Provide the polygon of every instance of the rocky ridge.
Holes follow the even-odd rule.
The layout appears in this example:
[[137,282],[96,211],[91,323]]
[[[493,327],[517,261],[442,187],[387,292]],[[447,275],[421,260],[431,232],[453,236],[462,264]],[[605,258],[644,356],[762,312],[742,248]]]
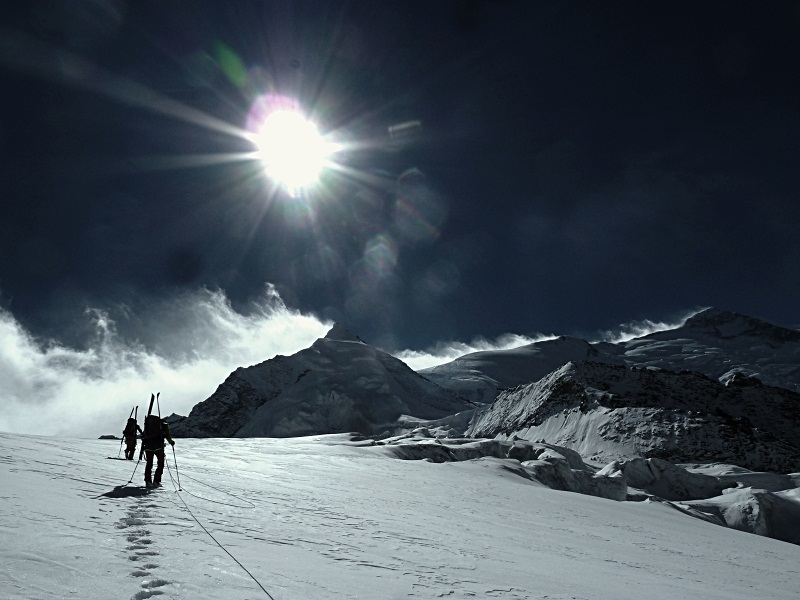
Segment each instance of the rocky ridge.
[[741,376],[731,378],[727,385],[696,372],[677,372],[584,362],[567,364],[536,382],[502,392],[493,404],[478,411],[466,432],[469,437],[494,437],[539,440],[570,448],[582,455],[602,462],[635,457],[655,457],[675,462],[702,460],[728,462],[752,469],[785,472],[796,469],[800,463],[800,395]]

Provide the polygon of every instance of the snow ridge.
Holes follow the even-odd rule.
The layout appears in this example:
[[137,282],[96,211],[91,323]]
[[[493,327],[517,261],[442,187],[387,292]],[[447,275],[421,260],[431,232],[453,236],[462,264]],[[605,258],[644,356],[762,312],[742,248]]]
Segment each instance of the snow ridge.
[[238,369],[206,400],[195,406],[188,417],[173,419],[171,425],[175,435],[187,437],[286,437],[343,432],[357,432],[371,435],[394,431],[404,416],[425,420],[439,419],[473,407],[468,401],[422,377],[397,359],[368,345],[339,326],[334,326],[327,336],[315,341],[312,346],[289,357],[279,356],[254,366]]
[[445,364],[421,370],[421,374],[439,384],[477,402],[487,403],[492,401],[500,390],[537,380],[570,361],[586,361],[607,362],[611,364],[622,364],[622,359],[615,355],[602,352],[585,340],[568,336],[562,336],[557,338],[536,342],[510,350],[490,351],[482,351],[470,353]]
[[502,392],[494,403],[478,412],[466,432],[471,437],[516,437],[529,440],[540,440],[574,449],[584,456],[605,462],[633,457],[656,457],[675,462],[704,461],[727,462],[758,470],[788,472],[800,465],[800,395],[784,389],[766,386],[755,380],[739,377],[732,379],[728,386],[696,372],[677,372],[584,362],[568,364],[536,382]]
[[768,323],[755,318],[715,308],[709,308],[694,315],[679,327],[616,343],[602,342],[591,343],[578,338],[563,337],[537,342],[512,350],[470,353],[445,364],[419,371],[440,385],[477,401],[487,403],[493,401],[499,391],[536,381],[569,361],[587,361],[626,365],[630,367],[652,367],[676,371],[693,370],[723,381],[737,373],[756,378],[769,385],[785,388],[800,393],[800,332]]
[[694,315],[685,321],[684,328],[698,330],[723,339],[732,339],[744,336],[761,339],[778,346],[785,343],[800,342],[800,332],[766,322],[755,318],[716,308],[709,308]]

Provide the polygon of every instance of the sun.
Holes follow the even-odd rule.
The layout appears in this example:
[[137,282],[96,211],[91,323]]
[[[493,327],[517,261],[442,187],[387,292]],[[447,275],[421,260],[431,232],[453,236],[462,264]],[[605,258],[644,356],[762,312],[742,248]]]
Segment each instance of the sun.
[[268,115],[255,135],[254,140],[258,148],[259,157],[263,163],[267,174],[273,181],[282,186],[292,195],[298,195],[305,189],[315,184],[328,161],[330,154],[336,149],[319,133],[315,124],[304,117],[301,113],[291,110],[277,110]]

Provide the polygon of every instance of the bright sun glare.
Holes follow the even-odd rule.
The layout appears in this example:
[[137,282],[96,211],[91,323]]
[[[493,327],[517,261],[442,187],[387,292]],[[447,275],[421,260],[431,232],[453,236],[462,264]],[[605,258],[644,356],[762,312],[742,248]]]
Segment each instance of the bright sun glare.
[[256,139],[261,159],[264,164],[267,175],[277,183],[283,186],[293,195],[316,183],[334,147],[324,139],[314,124],[306,119],[298,112],[287,110],[276,110],[265,119]]

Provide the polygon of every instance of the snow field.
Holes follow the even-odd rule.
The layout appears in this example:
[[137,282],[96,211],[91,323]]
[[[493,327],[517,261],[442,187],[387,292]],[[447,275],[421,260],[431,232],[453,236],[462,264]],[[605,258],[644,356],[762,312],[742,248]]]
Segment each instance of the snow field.
[[[74,440],[0,434],[0,569],[0,598],[14,600],[63,599],[225,598],[324,599],[374,598],[641,599],[705,598],[710,599],[797,598],[800,592],[800,547],[702,522],[659,502],[619,502],[553,490],[508,471],[515,461],[487,459],[441,464],[393,459],[380,449],[346,444],[346,435],[287,439],[178,439],[176,445],[177,473],[171,452],[163,487],[149,493],[141,489],[143,463],[139,466],[131,486],[124,487],[136,463],[105,458],[117,455],[118,441]],[[262,590],[245,569],[268,591]]]

